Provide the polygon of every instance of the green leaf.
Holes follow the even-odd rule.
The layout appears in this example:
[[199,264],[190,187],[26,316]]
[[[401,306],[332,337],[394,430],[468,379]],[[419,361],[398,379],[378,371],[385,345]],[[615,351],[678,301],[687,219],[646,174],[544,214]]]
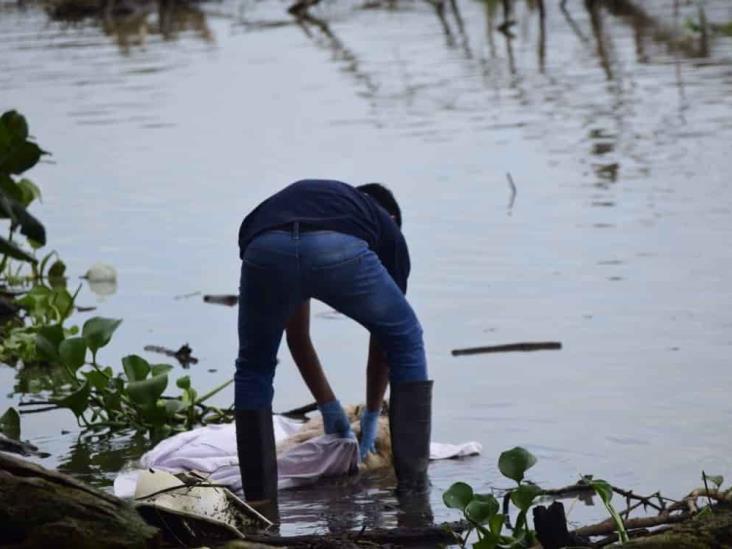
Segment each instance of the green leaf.
[[105,408],[109,411],[117,411],[121,410],[121,394],[118,392],[105,392],[102,397]]
[[123,367],[125,374],[130,382],[139,381],[146,379],[151,370],[151,367],[145,359],[137,355],[128,355],[122,359]]
[[64,339],[64,335],[63,328],[59,325],[44,326],[39,329],[36,335],[36,350],[39,356],[49,362],[59,362],[59,345]]
[[11,406],[0,418],[0,432],[9,438],[16,440],[19,440],[20,436],[20,417],[17,411]]
[[[24,194],[23,190],[19,186],[9,175],[0,171],[0,193],[4,194],[7,198],[23,202]],[[0,150],[0,156],[2,153]]]
[[26,207],[32,203],[35,199],[41,199],[41,192],[38,186],[29,179],[25,178],[16,183],[21,193],[20,202]]
[[24,205],[17,201],[11,199],[10,204],[12,208],[16,222],[20,227],[20,232],[29,239],[34,241],[44,246],[46,242],[46,235],[44,226],[40,221],[27,211]]
[[481,502],[489,504],[493,509],[492,514],[497,513],[500,507],[500,505],[496,497],[491,494],[475,494],[473,499]]
[[112,335],[121,323],[122,319],[113,319],[98,317],[93,317],[85,322],[82,329],[82,336],[86,339],[87,345],[93,353],[108,344],[111,339]]
[[5,129],[10,140],[14,142],[21,142],[26,140],[29,134],[28,127],[25,117],[16,111],[14,110],[4,112],[0,118],[0,123]]
[[85,362],[87,348],[85,339],[81,337],[74,337],[63,340],[58,347],[59,356],[62,363],[73,371],[75,371],[82,366]]
[[511,450],[505,451],[499,456],[498,466],[501,473],[505,476],[519,483],[523,480],[525,472],[533,466],[536,462],[535,456],[525,449],[520,447],[516,447]]
[[464,510],[473,498],[473,490],[471,486],[463,482],[456,482],[443,494],[443,501],[448,508]]
[[6,197],[0,189],[0,218],[5,219],[10,219],[12,223],[16,223],[16,218],[12,206],[11,200]]
[[485,535],[482,539],[472,544],[473,549],[494,549],[499,546],[500,539],[496,536],[489,535]]
[[19,174],[25,172],[37,164],[44,152],[37,144],[26,141],[12,146],[11,150],[6,153],[0,162],[0,171],[12,174]]
[[629,541],[629,537],[622,518],[614,507],[611,502],[613,490],[610,484],[601,479],[591,480],[590,484],[601,499],[606,509],[611,516],[616,528],[621,543],[625,543]]
[[83,414],[87,407],[91,389],[91,387],[86,380],[79,389],[63,398],[50,399],[50,402],[54,403],[61,407],[68,408],[74,413],[77,418]]
[[155,364],[150,366],[152,376],[154,376],[170,372],[173,368],[173,366],[168,364]]
[[14,243],[9,241],[3,237],[0,236],[0,255],[5,255],[18,260],[36,263],[37,261],[34,257],[19,247]]
[[488,523],[490,531],[496,536],[500,536],[502,530],[505,523],[505,518],[503,514],[496,513],[491,516]]
[[182,410],[186,407],[180,400],[176,399],[165,400],[165,405],[166,413],[169,417]]
[[476,524],[486,524],[489,520],[498,510],[498,502],[475,499],[475,497],[465,508],[464,512],[467,519]]
[[191,385],[190,378],[191,377],[187,375],[177,379],[176,384],[179,388],[186,390],[190,389]]
[[54,308],[59,317],[58,322],[60,323],[67,318],[68,318],[73,311],[74,299],[65,287],[60,286],[54,288],[50,294],[48,302],[50,307]]
[[163,374],[143,380],[131,382],[127,384],[127,392],[130,398],[136,403],[144,407],[154,407],[161,396],[167,387],[168,379],[167,374]]
[[60,278],[64,276],[66,270],[66,266],[63,261],[57,259],[51,266],[48,271],[48,278]]
[[169,418],[164,400],[158,400],[149,405],[141,406],[140,410],[145,420],[150,423],[156,428],[160,428],[162,426],[166,426]]
[[108,387],[109,378],[99,371],[95,370],[92,370],[87,372],[82,372],[82,373],[91,385],[91,386],[100,391],[102,391]]
[[609,483],[601,479],[591,480],[590,484],[595,491],[604,503],[607,504],[611,501],[613,494],[612,488]]
[[514,505],[522,511],[528,510],[534,500],[542,491],[539,487],[532,484],[523,484],[511,491],[510,498]]
[[715,484],[718,489],[722,484],[725,478],[721,475],[709,475],[704,472],[702,472],[702,478]]
[[724,481],[724,477],[721,475],[707,475],[703,470],[702,473],[702,480],[707,480],[710,482],[714,483],[717,487],[718,490]]

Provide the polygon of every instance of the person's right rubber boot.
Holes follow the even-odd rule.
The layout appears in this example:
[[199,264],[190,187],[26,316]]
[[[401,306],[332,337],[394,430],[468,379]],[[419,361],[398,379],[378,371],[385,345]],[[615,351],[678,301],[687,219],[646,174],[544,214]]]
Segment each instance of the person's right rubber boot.
[[431,409],[433,380],[398,383],[390,386],[389,418],[394,467],[397,478],[397,494],[423,493],[429,490],[428,468],[431,427]]
[[239,459],[239,465],[245,499],[249,504],[273,522],[278,522],[279,518],[277,502],[277,484],[278,478],[275,443],[271,408],[252,410],[235,410],[237,448]]

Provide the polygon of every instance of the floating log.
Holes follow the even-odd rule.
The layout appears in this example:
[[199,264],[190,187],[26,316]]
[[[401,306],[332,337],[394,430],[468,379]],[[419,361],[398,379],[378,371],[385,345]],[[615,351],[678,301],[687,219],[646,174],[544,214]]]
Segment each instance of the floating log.
[[544,350],[558,350],[562,348],[561,342],[547,341],[549,342],[526,342],[489,346],[459,349],[452,350],[452,355],[456,356],[489,353],[512,352],[528,352]]

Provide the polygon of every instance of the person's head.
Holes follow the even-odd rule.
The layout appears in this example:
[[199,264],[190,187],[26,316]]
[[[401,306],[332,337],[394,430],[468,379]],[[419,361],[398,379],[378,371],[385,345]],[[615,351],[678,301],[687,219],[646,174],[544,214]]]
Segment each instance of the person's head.
[[388,188],[381,184],[377,183],[369,183],[356,187],[358,190],[371,197],[383,208],[390,214],[400,228],[402,227],[402,221],[401,210],[393,194]]

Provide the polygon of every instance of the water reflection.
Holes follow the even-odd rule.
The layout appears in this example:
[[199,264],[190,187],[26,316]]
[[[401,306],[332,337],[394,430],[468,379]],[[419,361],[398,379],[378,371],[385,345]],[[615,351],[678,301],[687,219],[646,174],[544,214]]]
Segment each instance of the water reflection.
[[71,474],[93,485],[103,487],[111,485],[113,476],[130,463],[138,458],[151,447],[150,441],[144,435],[103,434],[84,433],[75,435],[67,453],[60,458],[58,465],[58,470]]
[[133,47],[144,47],[148,44],[150,36],[160,36],[164,41],[177,40],[182,33],[190,31],[192,35],[206,42],[213,42],[214,38],[204,13],[196,4],[183,0],[106,0],[102,2],[82,0],[54,0],[46,5],[46,9],[51,19],[69,24],[75,24],[89,19],[99,22],[104,33],[114,39],[123,54],[128,54]]

